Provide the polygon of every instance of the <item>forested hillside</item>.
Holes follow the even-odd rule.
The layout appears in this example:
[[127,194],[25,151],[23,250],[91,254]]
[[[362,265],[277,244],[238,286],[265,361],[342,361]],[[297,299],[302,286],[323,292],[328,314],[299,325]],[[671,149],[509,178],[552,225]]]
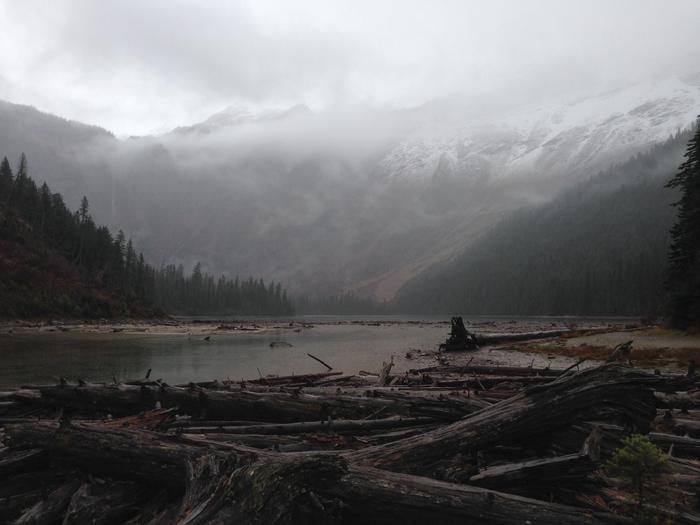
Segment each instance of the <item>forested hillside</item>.
[[407,284],[398,294],[397,305],[403,312],[510,315],[655,315],[662,311],[664,304],[663,284],[665,278],[670,229],[675,213],[671,203],[677,199],[677,193],[663,187],[678,168],[691,131],[675,134],[667,141],[566,191],[553,201],[538,208],[520,210],[505,219],[453,261],[431,269]]
[[250,278],[242,282],[224,277],[217,278],[202,272],[198,264],[190,275],[186,275],[183,268],[170,266],[157,269],[147,263],[120,230],[114,237],[106,227],[96,225],[91,216],[87,199],[83,198],[80,209],[71,213],[60,194],[51,192],[46,183],[38,187],[28,173],[26,156],[22,155],[14,174],[6,157],[0,164],[0,318],[35,317],[81,317],[150,316],[162,313],[274,314],[291,314],[292,307],[280,285]]

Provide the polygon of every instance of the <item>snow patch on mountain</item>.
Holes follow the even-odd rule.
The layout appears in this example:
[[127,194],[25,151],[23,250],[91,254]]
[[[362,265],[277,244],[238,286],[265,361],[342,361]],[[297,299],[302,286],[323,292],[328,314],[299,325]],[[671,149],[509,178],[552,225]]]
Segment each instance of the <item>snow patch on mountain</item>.
[[497,179],[544,172],[574,175],[583,170],[600,169],[613,162],[662,140],[693,122],[700,111],[700,75],[689,75],[648,81],[593,96],[555,100],[547,104],[538,104],[506,112],[465,117],[461,122],[459,114],[423,115],[418,119],[430,124],[420,125],[408,136],[397,144],[380,160],[379,168],[387,177],[398,179],[418,179],[432,177],[447,160],[452,172],[464,177],[488,176]]

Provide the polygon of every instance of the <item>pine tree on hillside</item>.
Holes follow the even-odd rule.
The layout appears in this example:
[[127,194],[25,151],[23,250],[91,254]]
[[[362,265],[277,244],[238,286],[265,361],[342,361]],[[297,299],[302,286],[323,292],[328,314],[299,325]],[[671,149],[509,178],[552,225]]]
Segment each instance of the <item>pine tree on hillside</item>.
[[669,272],[667,282],[669,294],[669,306],[668,315],[671,326],[683,329],[700,326],[700,118],[694,135],[689,142],[685,155],[685,160],[674,177],[667,186],[671,188],[679,188],[681,195],[681,199],[674,204],[678,209],[676,222],[671,230],[672,240],[669,255]]
[[0,202],[7,202],[9,199],[10,193],[12,189],[14,181],[14,176],[7,157],[4,157],[0,163]]

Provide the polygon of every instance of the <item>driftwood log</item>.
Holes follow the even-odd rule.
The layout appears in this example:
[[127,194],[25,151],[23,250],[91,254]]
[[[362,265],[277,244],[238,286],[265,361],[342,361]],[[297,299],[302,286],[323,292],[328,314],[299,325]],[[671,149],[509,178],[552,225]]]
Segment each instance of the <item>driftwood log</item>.
[[646,385],[649,376],[619,365],[610,364],[605,366],[558,378],[550,383],[531,387],[523,392],[454,423],[416,437],[358,451],[353,455],[353,461],[364,465],[411,473],[430,472],[446,460],[446,454],[474,454],[481,449],[503,441],[525,440],[542,432],[543,428],[551,430],[588,420],[616,421],[634,430],[647,432],[655,415],[654,394]]
[[174,523],[355,523],[366,522],[391,524],[422,523],[429,519],[442,523],[510,524],[524,516],[537,516],[537,524],[599,523],[620,521],[614,516],[507,494],[477,487],[460,485],[354,465],[345,458],[335,455],[293,455],[285,457],[272,453],[263,453],[238,446],[219,446],[212,449],[183,442],[147,431],[104,428],[96,424],[62,425],[51,423],[34,423],[7,427],[12,443],[48,447],[56,457],[69,460],[87,470],[184,489],[183,504]]
[[[16,420],[9,416],[0,426],[0,440],[10,447],[0,454],[0,521],[34,523],[45,521],[146,524],[262,523],[458,523],[489,524],[526,523],[631,523],[627,518],[610,514],[606,503],[613,492],[601,486],[595,471],[628,433],[656,431],[665,420],[655,412],[662,396],[692,390],[695,379],[646,373],[613,363],[579,372],[517,367],[436,367],[400,376],[384,375],[390,386],[365,386],[371,379],[330,384],[339,375],[254,383],[211,382],[176,388],[146,378],[131,385],[64,384],[12,392],[3,398],[25,408]],[[699,439],[665,433],[691,428],[700,415],[688,412],[674,415],[674,427],[648,436],[665,450],[673,450],[673,479],[689,494],[699,489],[696,464],[675,456],[700,457]],[[681,506],[668,516],[683,524],[695,510]],[[484,389],[478,395],[464,388],[475,376]],[[53,419],[35,421],[34,413]]]

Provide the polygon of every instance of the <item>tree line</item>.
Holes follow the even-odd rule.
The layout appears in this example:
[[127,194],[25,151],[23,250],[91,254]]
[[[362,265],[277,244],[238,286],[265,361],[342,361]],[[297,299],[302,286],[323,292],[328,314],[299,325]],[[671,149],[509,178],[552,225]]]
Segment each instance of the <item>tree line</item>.
[[673,204],[677,210],[676,220],[671,230],[671,244],[669,252],[669,270],[666,284],[669,296],[668,301],[668,316],[671,326],[683,329],[700,328],[700,117],[695,132],[688,143],[684,157],[685,161],[680,166],[678,172],[666,186],[679,192],[681,197]]
[[[216,277],[203,272],[199,263],[190,274],[181,266],[177,267],[170,265],[156,268],[146,262],[142,254],[136,252],[132,243],[121,230],[114,236],[107,227],[97,225],[91,215],[87,198],[83,197],[79,209],[73,212],[67,207],[61,195],[52,192],[45,182],[39,187],[29,174],[26,155],[22,154],[14,171],[6,157],[0,161],[0,207],[20,218],[31,231],[34,237],[72,263],[91,286],[100,287],[119,296],[126,306],[126,311],[143,311],[144,307],[159,308],[168,313],[197,314],[287,315],[293,312],[292,304],[279,283],[265,284],[263,280],[250,278],[241,282],[238,278]],[[17,234],[18,224],[5,220],[2,234],[9,237]]]
[[[579,184],[543,206],[518,211],[504,220],[454,259],[421,275],[406,285],[398,294],[398,308],[405,312],[501,315],[630,315],[661,317],[666,315],[666,278],[671,226],[674,220],[673,208],[669,205],[678,197],[677,191],[664,191],[663,186],[669,179],[693,130],[678,133],[660,144]],[[695,259],[679,257],[679,267],[688,268],[694,264],[697,276],[697,254]]]

